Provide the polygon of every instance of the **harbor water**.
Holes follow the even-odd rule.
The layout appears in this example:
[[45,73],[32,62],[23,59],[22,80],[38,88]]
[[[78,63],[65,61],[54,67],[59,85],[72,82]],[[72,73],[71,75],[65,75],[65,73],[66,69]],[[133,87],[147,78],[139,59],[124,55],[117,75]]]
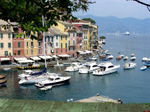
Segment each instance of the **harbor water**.
[[[7,87],[0,88],[0,98],[17,99],[22,99],[41,100],[45,100],[66,101],[72,98],[74,102],[75,101],[89,97],[94,96],[98,93],[102,96],[110,97],[111,98],[116,99],[120,98],[123,102],[124,103],[150,103],[150,68],[149,68],[144,71],[140,71],[140,67],[143,66],[142,61],[143,56],[150,57],[150,51],[149,46],[150,40],[150,36],[135,36],[129,35],[131,36],[107,36],[106,39],[106,44],[102,46],[106,50],[107,48],[114,57],[111,61],[114,64],[120,64],[121,66],[117,73],[113,73],[108,75],[102,76],[94,76],[91,74],[78,74],[78,72],[64,72],[65,66],[60,69],[56,67],[49,67],[48,70],[49,72],[62,73],[63,76],[71,76],[71,79],[69,83],[64,85],[54,87],[50,90],[44,91],[42,91],[38,89],[33,85],[25,86],[20,86],[18,83],[18,76],[21,72],[20,70],[14,69],[7,71],[0,70],[0,74],[3,75],[7,75]],[[136,68],[129,70],[124,70],[123,67],[124,63],[129,61],[129,59],[126,61],[121,60],[116,62],[116,58],[119,54],[120,51],[120,54],[126,55],[129,57],[131,53],[134,53],[136,57],[135,61],[137,64]]]

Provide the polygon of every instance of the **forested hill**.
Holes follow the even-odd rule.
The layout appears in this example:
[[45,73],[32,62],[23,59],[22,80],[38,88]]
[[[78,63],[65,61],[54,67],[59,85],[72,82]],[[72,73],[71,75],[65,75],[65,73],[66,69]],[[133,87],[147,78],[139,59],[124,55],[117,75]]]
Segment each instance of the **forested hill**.
[[132,34],[150,34],[150,18],[144,19],[138,19],[129,17],[127,18],[119,18],[111,16],[105,17],[98,17],[91,15],[87,15],[85,16],[81,16],[78,18],[90,18],[96,21],[96,25],[100,26],[99,27],[99,33],[114,33],[120,31],[118,32],[123,33],[127,31],[128,31]]

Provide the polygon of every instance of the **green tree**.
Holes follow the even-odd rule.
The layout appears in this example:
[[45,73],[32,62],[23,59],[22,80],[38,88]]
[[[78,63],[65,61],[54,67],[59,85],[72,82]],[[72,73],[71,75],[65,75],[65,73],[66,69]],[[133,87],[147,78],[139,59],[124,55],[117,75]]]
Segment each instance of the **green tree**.
[[92,23],[92,24],[96,24],[96,23],[93,19],[89,18],[83,18],[82,20],[88,21]]
[[[15,22],[18,24],[16,25],[21,27],[23,31],[26,31],[26,35],[30,35],[32,31],[33,33],[41,31],[47,31],[49,27],[53,25],[57,25],[57,21],[60,20],[65,21],[71,19],[75,19],[75,18],[72,14],[72,12],[76,12],[80,10],[87,11],[89,5],[94,3],[96,3],[90,0],[0,0],[0,19],[7,21],[10,24],[14,26],[17,26],[13,24],[11,24],[11,22]],[[44,17],[46,25],[43,28],[42,21],[42,16]],[[8,21],[12,21],[10,22]]]
[[100,36],[100,39],[106,39],[106,37],[104,36]]

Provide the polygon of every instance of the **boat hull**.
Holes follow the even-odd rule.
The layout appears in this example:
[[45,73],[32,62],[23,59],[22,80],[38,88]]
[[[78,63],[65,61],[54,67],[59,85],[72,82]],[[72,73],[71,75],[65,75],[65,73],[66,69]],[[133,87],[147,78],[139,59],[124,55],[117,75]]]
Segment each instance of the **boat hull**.
[[45,86],[53,86],[62,85],[66,83],[69,83],[70,79],[69,77],[68,79],[57,82],[46,83],[41,85],[42,84],[36,83],[35,86],[39,88],[43,88]]

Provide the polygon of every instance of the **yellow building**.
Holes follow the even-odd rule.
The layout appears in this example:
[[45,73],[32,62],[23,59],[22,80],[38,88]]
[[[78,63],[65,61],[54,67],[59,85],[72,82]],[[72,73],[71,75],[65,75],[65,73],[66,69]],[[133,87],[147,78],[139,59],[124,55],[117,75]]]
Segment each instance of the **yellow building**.
[[[37,56],[38,54],[38,40],[32,39],[34,40],[30,39],[30,36],[25,35],[24,44],[24,52],[25,56],[29,57],[33,56]],[[38,35],[36,34],[35,34],[36,36]]]
[[[12,41],[13,37],[12,39],[13,32],[13,29],[10,25],[9,27],[8,23],[2,20],[0,20],[0,57],[12,56],[13,55],[13,51],[12,47],[13,48]],[[3,26],[5,25],[8,25],[7,27],[8,27],[6,30]]]

